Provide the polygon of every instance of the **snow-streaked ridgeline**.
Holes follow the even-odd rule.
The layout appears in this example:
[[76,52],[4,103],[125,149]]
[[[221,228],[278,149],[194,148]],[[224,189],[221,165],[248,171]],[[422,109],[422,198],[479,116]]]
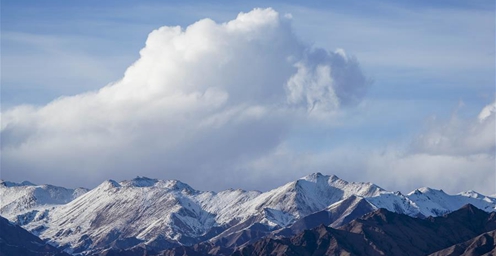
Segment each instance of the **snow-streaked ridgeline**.
[[134,246],[146,246],[151,249],[160,250],[181,245],[190,245],[205,241],[220,243],[224,246],[237,246],[260,237],[252,235],[248,237],[240,236],[248,231],[255,230],[262,235],[290,228],[298,229],[298,222],[309,218],[317,221],[316,217],[324,211],[327,217],[326,224],[337,226],[344,224],[368,212],[381,208],[415,217],[440,216],[458,209],[464,205],[471,204],[487,212],[496,210],[496,199],[473,191],[462,192],[456,195],[450,195],[440,190],[428,188],[420,188],[408,194],[387,191],[372,183],[358,182],[348,182],[333,175],[329,176],[315,173],[266,192],[237,190],[227,190],[219,192],[199,191],[177,180],[161,180],[139,177],[132,180],[119,182],[108,180],[91,190],[82,188],[70,189],[48,185],[36,185],[28,182],[18,183],[4,181],[0,182],[1,215],[18,224],[54,245],[64,248],[67,252],[75,254],[86,254],[97,253],[110,248],[130,248]]

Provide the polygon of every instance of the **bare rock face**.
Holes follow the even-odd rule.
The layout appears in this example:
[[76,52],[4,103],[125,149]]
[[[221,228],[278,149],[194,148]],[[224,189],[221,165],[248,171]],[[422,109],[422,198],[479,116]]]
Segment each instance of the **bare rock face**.
[[29,232],[17,225],[8,221],[8,220],[0,216],[0,256],[18,255],[31,256],[54,256],[70,256],[67,254],[62,252],[56,248],[47,244],[43,241]]

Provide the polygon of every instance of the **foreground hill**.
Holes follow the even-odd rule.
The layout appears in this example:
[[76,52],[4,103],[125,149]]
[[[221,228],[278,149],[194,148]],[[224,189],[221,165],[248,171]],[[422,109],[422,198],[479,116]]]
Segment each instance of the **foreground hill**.
[[439,251],[435,253],[431,254],[431,256],[448,256],[471,255],[473,256],[478,255],[485,255],[489,256],[496,255],[496,230],[484,233],[476,237],[462,243],[457,244],[445,249]]
[[56,248],[52,246],[47,244],[43,241],[29,232],[18,226],[10,222],[6,219],[0,216],[0,256],[12,256],[16,255],[29,256],[69,256],[69,255]]

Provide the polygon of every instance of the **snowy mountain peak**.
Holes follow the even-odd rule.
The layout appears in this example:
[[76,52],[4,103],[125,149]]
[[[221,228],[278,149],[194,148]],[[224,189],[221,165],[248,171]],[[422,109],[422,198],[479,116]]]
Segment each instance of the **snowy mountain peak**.
[[94,189],[100,189],[107,190],[109,189],[121,187],[121,185],[117,182],[114,180],[108,179],[110,180],[107,180],[102,183],[96,188]]
[[440,190],[433,189],[433,188],[426,187],[422,187],[417,189],[407,194],[408,196],[415,195],[429,194],[438,193],[444,193],[444,191]]
[[308,175],[303,177],[298,180],[303,180],[315,183],[323,181],[333,181],[340,180],[337,176],[333,175],[323,175],[322,173],[318,172]]
[[415,195],[422,194],[422,193],[419,189],[415,189],[415,190],[410,192],[410,193],[407,194],[407,196]]
[[337,176],[333,174],[327,177],[330,177],[328,178],[331,182],[332,181],[343,180],[341,179]]
[[[317,173],[313,173],[309,175],[303,177],[299,180],[305,180],[313,182],[315,182],[320,179],[324,178],[325,176],[319,172],[315,172]],[[328,175],[327,177],[329,177]]]
[[164,182],[164,186],[169,189],[174,190],[182,190],[195,191],[195,189],[194,189],[187,184],[177,180],[168,180]]
[[432,192],[432,190],[428,187],[423,187],[416,189],[421,192],[423,194]]
[[178,180],[164,180],[154,179],[146,177],[139,176],[131,180],[126,180],[119,182],[112,180],[106,180],[96,188],[106,190],[116,188],[130,188],[128,189],[137,188],[154,188],[170,190],[181,191],[186,190],[190,192],[197,191],[188,185]]
[[481,199],[487,198],[487,196],[481,194],[473,190],[467,190],[469,191],[462,192],[457,195],[459,195],[472,198]]
[[428,187],[421,187],[407,194],[408,196],[417,195],[425,195],[423,196],[430,195],[444,196],[448,195],[441,189],[436,189]]
[[122,186],[129,187],[150,187],[155,185],[158,181],[157,179],[153,179],[141,176],[137,176],[137,177],[131,180],[127,181],[127,180],[120,182],[121,187]]
[[24,181],[20,183],[12,182],[8,181],[0,180],[0,184],[1,186],[10,187],[30,186],[35,186],[37,185],[28,181]]
[[56,206],[65,204],[87,192],[88,190],[83,188],[71,189],[50,185],[35,185],[29,182],[16,183],[14,182],[2,181],[0,184],[0,214],[12,221],[22,223],[31,221],[36,215]]

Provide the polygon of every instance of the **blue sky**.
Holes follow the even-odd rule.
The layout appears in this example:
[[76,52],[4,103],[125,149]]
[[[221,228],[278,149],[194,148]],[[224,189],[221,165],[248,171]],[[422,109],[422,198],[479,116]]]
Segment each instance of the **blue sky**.
[[[197,174],[194,170],[180,176],[180,167],[159,162],[141,165],[119,173],[120,164],[109,164],[112,160],[74,149],[77,156],[67,156],[83,163],[92,156],[100,163],[83,170],[47,157],[22,153],[12,153],[17,146],[4,143],[2,150],[2,178],[74,186],[93,186],[106,178],[123,179],[139,175],[148,175],[163,179],[178,178],[202,189],[212,189],[241,186],[248,189],[264,189],[275,186],[267,181],[259,182],[263,172],[277,185],[315,171],[335,174],[348,180],[370,180],[387,188],[407,191],[421,185],[435,186],[454,192],[471,189],[494,193],[494,136],[483,137],[492,141],[482,152],[478,149],[461,155],[419,146],[422,139],[449,129],[448,144],[464,147],[468,131],[478,129],[474,123],[479,113],[485,106],[495,101],[495,9],[493,1],[414,1],[382,1],[366,3],[355,1],[309,1],[303,4],[297,1],[232,2],[220,1],[198,4],[194,2],[130,1],[42,1],[11,1],[2,3],[1,27],[2,79],[1,97],[2,117],[24,104],[41,109],[55,99],[93,91],[120,80],[127,68],[137,60],[150,32],[162,26],[180,26],[184,28],[206,17],[218,23],[231,21],[241,12],[249,12],[256,7],[271,7],[282,16],[291,13],[291,28],[301,44],[309,49],[321,48],[331,51],[342,49],[358,61],[361,71],[370,83],[366,94],[357,106],[338,108],[323,120],[288,124],[287,120],[274,127],[286,126],[279,134],[280,139],[259,149],[265,156],[253,156],[249,151],[237,150],[236,162],[224,165],[206,161],[200,166],[184,165],[201,173],[216,173],[215,169],[226,169],[218,173],[230,173],[223,182],[206,184],[189,177]],[[450,173],[428,174],[433,171],[396,170],[399,174],[391,178],[381,177],[387,168],[397,169],[416,161],[429,162],[423,158],[436,159],[431,165],[433,170],[472,166],[479,168],[478,173],[469,175],[473,170],[455,170],[453,181],[448,185],[442,177]],[[98,172],[86,180],[71,181],[72,174],[78,172]],[[6,128],[2,129],[2,141],[18,139]],[[185,152],[156,149],[160,153],[181,157]],[[244,183],[235,179],[236,175],[247,175],[256,172]],[[149,158],[136,156],[132,163],[150,162]],[[30,164],[19,165],[20,158],[29,158]],[[488,174],[491,181],[475,187]],[[43,134],[38,127],[25,134]],[[261,126],[260,135],[273,126]],[[223,162],[231,162],[228,158],[211,158]],[[65,178],[48,178],[66,173]],[[464,183],[468,176],[477,177]],[[277,164],[278,158],[286,164]],[[342,155],[353,160],[343,160]],[[29,135],[22,141],[29,142]],[[16,120],[28,117],[18,116]]]

